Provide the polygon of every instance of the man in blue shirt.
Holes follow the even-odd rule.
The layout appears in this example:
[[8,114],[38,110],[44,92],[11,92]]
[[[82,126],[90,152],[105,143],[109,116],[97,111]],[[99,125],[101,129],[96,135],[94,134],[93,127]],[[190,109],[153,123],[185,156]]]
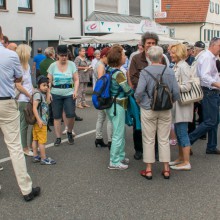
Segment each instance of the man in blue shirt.
[[189,134],[191,145],[202,136],[208,132],[208,141],[206,150],[206,154],[216,154],[220,155],[220,150],[217,148],[219,116],[219,105],[220,83],[220,79],[218,71],[216,65],[216,59],[220,52],[220,38],[215,37],[210,41],[209,49],[200,56],[197,61],[197,74],[200,79],[202,90],[203,88],[204,97],[201,103],[203,111],[203,121],[194,131]]
[[15,92],[14,88],[15,86],[15,82],[22,82],[22,68],[18,56],[15,52],[5,48],[1,42],[3,38],[2,30],[0,25],[0,74],[0,127],[4,136],[4,140],[8,148],[13,167],[16,177],[19,186],[25,200],[26,201],[30,201],[40,194],[40,187],[32,188],[32,181],[30,177],[27,172],[26,164],[23,151],[21,144],[20,129],[20,115],[17,102],[15,99]]
[[38,48],[37,52],[39,53],[35,56],[34,55],[33,63],[34,61],[32,69],[32,74],[34,74],[36,68],[36,80],[40,74],[40,64],[45,58],[46,60],[46,56],[42,54],[42,48]]

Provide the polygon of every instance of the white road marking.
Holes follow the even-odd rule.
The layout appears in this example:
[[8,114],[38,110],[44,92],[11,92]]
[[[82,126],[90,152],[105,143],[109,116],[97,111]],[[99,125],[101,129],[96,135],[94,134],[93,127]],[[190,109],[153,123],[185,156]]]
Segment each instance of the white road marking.
[[[88,135],[96,132],[96,130],[92,130],[87,132],[77,135],[74,139],[75,139]],[[7,158],[0,159],[0,163],[1,163],[11,160],[11,158],[9,157],[5,157]],[[46,145],[46,148],[49,148],[54,146],[54,143],[49,143],[51,144]],[[62,142],[63,143],[67,142],[68,139],[66,138],[67,139],[63,139]]]

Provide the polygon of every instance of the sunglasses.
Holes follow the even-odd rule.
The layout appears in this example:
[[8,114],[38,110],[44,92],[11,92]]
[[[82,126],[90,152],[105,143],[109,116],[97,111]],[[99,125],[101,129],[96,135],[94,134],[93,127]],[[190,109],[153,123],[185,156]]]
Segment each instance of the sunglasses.
[[59,54],[60,57],[67,57],[69,55],[65,54]]

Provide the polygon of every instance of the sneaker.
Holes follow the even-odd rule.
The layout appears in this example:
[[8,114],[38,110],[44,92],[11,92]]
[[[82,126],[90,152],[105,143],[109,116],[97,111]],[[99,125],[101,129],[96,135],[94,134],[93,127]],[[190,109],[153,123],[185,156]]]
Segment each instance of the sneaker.
[[27,152],[24,151],[24,155],[31,157],[33,157],[33,152],[34,151],[30,150]]
[[57,138],[55,142],[54,141],[54,146],[59,146],[61,143],[61,138]]
[[108,169],[115,170],[124,170],[128,168],[128,165],[121,163],[120,163],[117,165],[110,163],[108,167]]
[[75,130],[72,130],[72,134],[74,138],[76,135],[77,134],[73,131]]
[[37,156],[33,156],[32,160],[34,164],[35,163],[42,161],[41,160],[41,158],[38,154]]
[[121,164],[129,164],[129,158],[125,158],[119,162],[123,163]]
[[177,140],[173,139],[172,140],[171,138],[170,143],[171,146],[175,146],[177,144]]
[[[61,133],[64,135],[68,134],[67,133],[67,128],[65,128],[65,130]],[[72,134],[74,138],[76,135],[77,134],[73,131],[75,130],[72,130]]]
[[0,165],[0,171],[4,170],[3,169],[2,165],[1,167]]
[[33,187],[31,193],[27,194],[29,195],[25,195],[23,196],[25,201],[28,202],[34,199],[34,197],[36,197],[40,195],[40,191],[41,191],[40,187],[35,187],[34,189]]
[[75,144],[74,143],[73,134],[68,132],[67,133],[68,143],[71,145]]
[[41,165],[52,165],[56,164],[56,161],[49,157],[48,157],[45,159],[41,160],[40,164],[41,162]]
[[67,133],[67,128],[65,128],[65,130],[61,133],[64,135],[68,134]]

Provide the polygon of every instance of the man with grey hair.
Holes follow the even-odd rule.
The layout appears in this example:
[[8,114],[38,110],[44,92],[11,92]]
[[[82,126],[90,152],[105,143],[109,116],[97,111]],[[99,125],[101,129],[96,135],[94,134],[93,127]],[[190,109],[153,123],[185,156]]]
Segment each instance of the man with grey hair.
[[[205,51],[205,44],[201,41],[197,41],[194,46],[193,50],[193,54],[194,60],[192,64],[191,63],[191,68],[193,76],[197,77],[197,66],[198,62],[197,62],[199,58]],[[202,123],[203,119],[202,106],[200,102],[196,102],[195,104],[194,102],[194,111],[198,110],[197,111],[199,116],[199,124]],[[196,129],[195,116],[194,114],[193,122],[189,123],[188,124],[188,133],[194,132],[193,131]],[[202,136],[201,135],[200,139],[205,140],[206,138],[206,134]],[[192,154],[192,151],[191,152]]]
[[[21,145],[20,128],[20,115],[17,102],[15,99],[15,82],[22,82],[22,68],[19,59],[18,55],[13,51],[6,49],[1,42],[0,45],[0,73],[1,71],[0,78],[1,85],[0,88],[0,127],[4,136],[4,140],[8,148],[13,167],[16,177],[19,186],[25,200],[25,201],[29,201],[33,199],[40,194],[40,187],[32,188],[32,181],[30,177],[27,172],[26,164],[24,155],[23,150]],[[0,25],[0,40],[3,40],[3,35],[2,30]]]
[[217,147],[217,139],[219,119],[219,105],[220,83],[220,79],[216,65],[216,58],[220,53],[220,38],[215,37],[210,41],[209,49],[202,54],[197,61],[197,74],[200,79],[201,85],[204,93],[204,97],[202,101],[203,115],[203,121],[194,131],[189,134],[191,145],[202,136],[208,132],[208,141],[206,150],[206,154],[216,154],[220,155],[220,151]]

